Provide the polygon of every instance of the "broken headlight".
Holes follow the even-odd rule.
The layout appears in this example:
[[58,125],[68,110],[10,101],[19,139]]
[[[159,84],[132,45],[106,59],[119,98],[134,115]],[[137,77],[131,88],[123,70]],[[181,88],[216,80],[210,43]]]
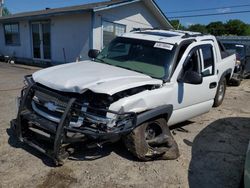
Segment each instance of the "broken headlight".
[[24,83],[25,87],[29,87],[27,86],[31,85],[35,83],[32,77],[32,75],[28,75],[24,77],[25,79],[24,78]]

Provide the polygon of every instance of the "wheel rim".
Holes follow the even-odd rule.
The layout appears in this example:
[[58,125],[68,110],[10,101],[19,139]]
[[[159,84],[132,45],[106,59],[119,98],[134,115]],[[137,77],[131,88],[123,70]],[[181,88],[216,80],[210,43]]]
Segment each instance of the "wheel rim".
[[219,88],[218,97],[218,101],[221,101],[223,99],[225,91],[225,87],[224,82],[220,84]]
[[162,134],[162,130],[160,125],[156,122],[151,122],[153,123],[149,123],[146,128],[145,130],[145,134],[146,142],[148,143],[152,140],[156,138],[158,136]]

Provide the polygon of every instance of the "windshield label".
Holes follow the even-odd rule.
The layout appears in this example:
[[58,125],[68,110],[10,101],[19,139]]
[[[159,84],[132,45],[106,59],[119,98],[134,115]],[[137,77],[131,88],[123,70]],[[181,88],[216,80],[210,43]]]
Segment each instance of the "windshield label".
[[240,47],[243,48],[245,46],[241,45],[236,45],[236,47]]
[[172,50],[174,46],[174,45],[163,43],[155,43],[154,47],[157,48],[165,49],[168,50]]

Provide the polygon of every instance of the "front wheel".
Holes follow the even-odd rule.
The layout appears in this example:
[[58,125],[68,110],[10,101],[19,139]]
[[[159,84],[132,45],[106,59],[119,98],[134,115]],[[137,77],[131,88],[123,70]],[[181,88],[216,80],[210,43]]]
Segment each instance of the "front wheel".
[[167,121],[163,118],[157,118],[159,119],[151,120],[142,124],[135,129],[128,135],[123,139],[126,146],[131,153],[139,159],[143,161],[147,161],[157,159],[171,160],[175,159],[179,157],[179,151],[178,146],[173,137],[171,133],[167,124]]
[[213,107],[217,107],[221,105],[224,99],[226,91],[226,88],[227,82],[225,77],[223,77],[220,81],[218,86],[216,95],[214,101]]

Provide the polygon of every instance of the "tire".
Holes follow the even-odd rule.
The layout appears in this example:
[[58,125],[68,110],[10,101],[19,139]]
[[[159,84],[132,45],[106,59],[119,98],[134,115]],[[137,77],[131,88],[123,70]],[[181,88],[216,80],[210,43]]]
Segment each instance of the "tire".
[[128,150],[135,156],[140,160],[147,161],[159,159],[166,160],[173,160],[179,158],[179,151],[178,146],[173,137],[168,127],[167,122],[164,118],[159,118],[157,119],[148,121],[142,124],[135,129],[128,135],[123,138],[125,144]]
[[216,95],[214,101],[213,107],[217,107],[221,105],[224,99],[226,91],[227,82],[225,77],[221,78],[221,79],[218,86]]

